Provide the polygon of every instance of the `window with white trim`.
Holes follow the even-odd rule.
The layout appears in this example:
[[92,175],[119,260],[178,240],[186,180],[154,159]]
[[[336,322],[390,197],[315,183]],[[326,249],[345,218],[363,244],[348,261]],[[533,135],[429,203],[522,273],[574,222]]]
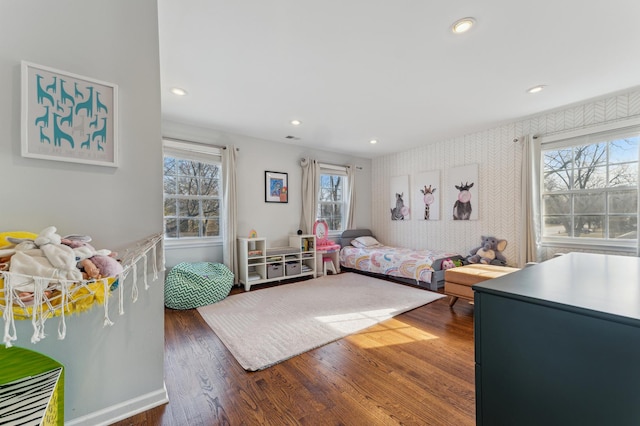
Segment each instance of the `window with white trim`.
[[345,192],[347,176],[345,168],[336,166],[328,166],[321,165],[320,170],[320,185],[318,201],[317,219],[325,220],[328,225],[329,231],[342,232],[346,226],[346,213],[347,209]]
[[222,172],[221,153],[219,148],[200,144],[183,142],[165,139],[163,143],[164,151],[164,170],[163,174],[164,200],[164,236],[169,241],[174,240],[221,241],[222,237],[221,223],[222,203]]
[[614,248],[637,247],[638,203],[638,151],[640,143],[640,129],[636,128],[623,131],[612,131],[545,143],[541,146],[541,243],[559,244],[606,245]]

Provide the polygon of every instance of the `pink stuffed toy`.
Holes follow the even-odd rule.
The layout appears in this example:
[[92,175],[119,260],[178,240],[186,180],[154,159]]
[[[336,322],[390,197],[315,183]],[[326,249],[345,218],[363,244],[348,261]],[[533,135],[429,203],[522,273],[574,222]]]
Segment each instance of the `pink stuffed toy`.
[[123,266],[115,259],[116,253],[109,250],[97,250],[87,243],[92,239],[87,236],[70,235],[63,238],[61,243],[71,247],[75,253],[79,268],[83,269],[83,277],[86,279],[98,279],[108,277],[113,277],[123,272]]
[[[115,277],[123,272],[123,266],[112,256],[96,255],[89,259],[98,268],[101,277]],[[112,252],[113,255],[117,254]]]

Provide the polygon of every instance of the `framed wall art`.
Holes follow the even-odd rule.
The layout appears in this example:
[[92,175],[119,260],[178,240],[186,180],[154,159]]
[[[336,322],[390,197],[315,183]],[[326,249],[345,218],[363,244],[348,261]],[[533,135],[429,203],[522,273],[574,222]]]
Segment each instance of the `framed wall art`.
[[447,178],[449,207],[453,220],[478,220],[479,200],[478,194],[479,192],[478,177],[478,164],[471,164],[449,169]]
[[269,171],[265,171],[265,202],[276,203],[288,203],[288,174],[286,173]]
[[440,171],[431,171],[429,172],[422,172],[413,176],[412,186],[414,197],[415,214],[414,217],[418,220],[432,220],[430,221],[440,220],[440,195],[442,191],[440,183]]
[[410,209],[409,186],[409,178],[408,174],[403,176],[399,176],[391,177],[389,182],[390,188],[390,206],[391,220],[395,221],[398,220],[410,220]]
[[114,167],[118,167],[118,135],[117,118],[118,90],[117,85],[23,61],[21,67],[22,112],[21,116],[22,137],[21,154],[25,157]]

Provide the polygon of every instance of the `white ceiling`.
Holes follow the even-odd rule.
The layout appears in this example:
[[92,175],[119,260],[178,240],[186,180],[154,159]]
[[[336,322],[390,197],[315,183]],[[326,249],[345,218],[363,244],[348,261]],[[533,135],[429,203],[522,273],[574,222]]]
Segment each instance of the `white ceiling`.
[[[534,1],[494,0],[170,0],[158,0],[163,118],[236,134],[367,157],[374,157],[483,130],[527,116],[640,85],[640,0],[585,1],[581,0],[540,0]],[[468,16],[476,18],[476,26],[466,34],[454,36],[449,29],[454,20]],[[537,95],[526,94],[526,89],[543,83],[548,87]],[[179,98],[168,91],[175,86],[184,88],[189,94]],[[303,122],[296,128],[290,123],[293,118]],[[290,141],[284,137],[293,135],[300,140]],[[374,138],[380,141],[376,146],[368,142]]]

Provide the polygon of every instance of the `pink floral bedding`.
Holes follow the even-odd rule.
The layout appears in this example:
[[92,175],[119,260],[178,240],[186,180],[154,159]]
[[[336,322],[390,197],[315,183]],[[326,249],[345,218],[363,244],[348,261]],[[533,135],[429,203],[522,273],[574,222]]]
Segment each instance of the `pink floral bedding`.
[[449,258],[460,259],[459,255],[455,253],[425,249],[417,250],[406,248],[384,246],[372,248],[358,248],[351,246],[344,246],[340,252],[340,264],[344,267],[362,271],[415,280],[430,283],[433,271],[440,269],[440,262],[435,261]]

